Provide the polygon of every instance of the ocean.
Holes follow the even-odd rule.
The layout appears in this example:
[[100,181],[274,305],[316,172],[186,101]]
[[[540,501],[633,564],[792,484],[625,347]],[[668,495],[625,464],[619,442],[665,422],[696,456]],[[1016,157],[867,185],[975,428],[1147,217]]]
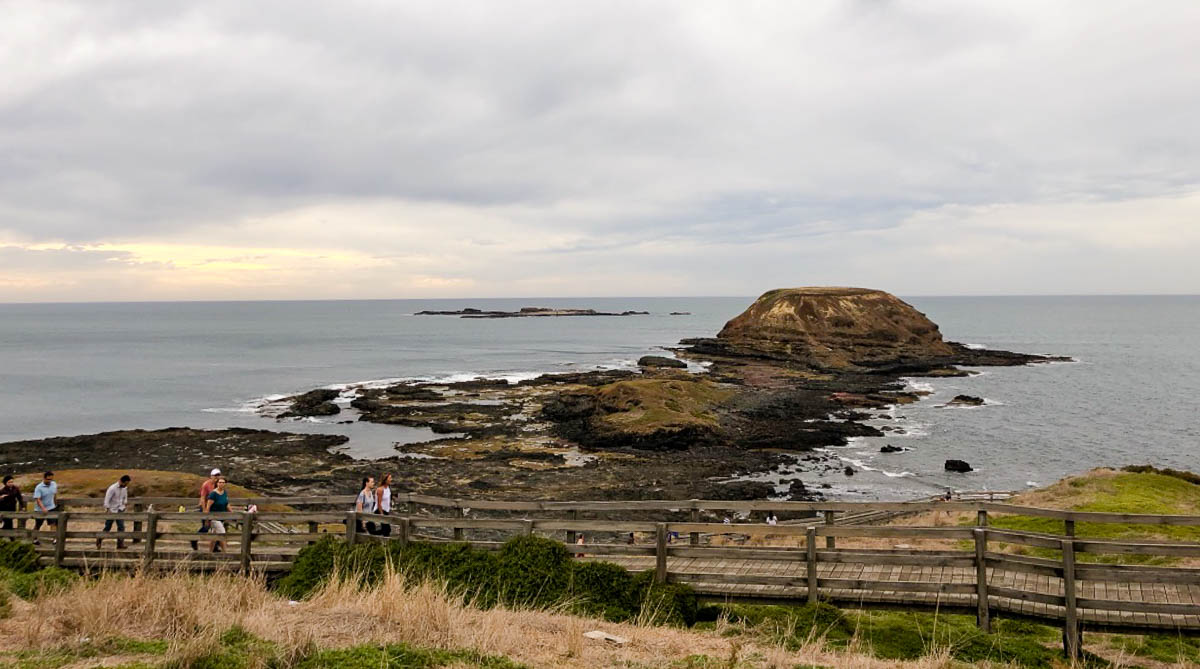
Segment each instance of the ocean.
[[[277,423],[254,412],[263,402],[319,387],[403,379],[526,378],[545,372],[634,367],[637,358],[675,345],[681,338],[712,335],[753,301],[751,297],[723,297],[52,304],[0,304],[0,442],[120,429],[183,426],[202,428],[247,427],[349,435],[348,452],[362,458],[396,453],[396,445],[432,437],[422,429],[327,420]],[[1200,427],[1197,422],[1200,392],[1200,296],[1122,297],[905,297],[939,325],[947,339],[990,348],[1071,356],[1076,362],[1009,368],[986,368],[969,378],[913,379],[910,386],[933,393],[918,403],[894,408],[893,432],[826,451],[856,469],[855,476],[798,474],[812,484],[828,484],[827,494],[846,499],[905,499],[943,489],[1010,490],[1043,484],[1093,467],[1143,464],[1200,470]],[[649,316],[477,320],[412,314],[419,310],[516,309],[525,306],[651,311]],[[985,407],[948,409],[943,402],[960,393],[986,397]],[[941,466],[947,458],[966,459],[976,470],[968,474],[946,474]],[[880,454],[883,444],[905,447],[902,453]]]

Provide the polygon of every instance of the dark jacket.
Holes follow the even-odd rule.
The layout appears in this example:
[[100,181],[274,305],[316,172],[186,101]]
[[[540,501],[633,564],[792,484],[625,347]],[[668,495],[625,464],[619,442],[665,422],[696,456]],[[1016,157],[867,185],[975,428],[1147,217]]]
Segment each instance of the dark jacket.
[[17,511],[24,503],[23,497],[18,487],[14,484],[10,483],[0,489],[0,511]]

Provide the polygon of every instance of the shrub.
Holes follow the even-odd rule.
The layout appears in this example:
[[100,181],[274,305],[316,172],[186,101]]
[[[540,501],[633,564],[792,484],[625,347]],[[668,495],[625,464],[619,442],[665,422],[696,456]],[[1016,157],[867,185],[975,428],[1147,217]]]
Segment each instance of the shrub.
[[635,616],[639,606],[634,586],[634,579],[630,572],[621,566],[604,562],[588,561],[572,563],[570,593],[581,613],[599,616],[611,621],[627,620]]
[[0,541],[0,570],[6,569],[14,572],[25,573],[30,573],[39,570],[38,554],[33,545],[24,542],[8,541]]
[[0,620],[7,618],[11,615],[12,610],[10,598],[11,596],[6,586],[2,583],[0,583]]
[[13,593],[26,600],[33,600],[39,597],[64,591],[70,588],[79,577],[76,573],[57,567],[48,567],[37,572],[13,574],[9,579],[9,586]]
[[280,594],[295,599],[304,598],[325,583],[331,577],[338,554],[346,548],[344,542],[334,537],[325,537],[319,541],[302,549],[297,556],[290,571],[284,576],[275,582],[275,587]]
[[523,536],[507,540],[499,552],[496,576],[501,586],[501,600],[508,605],[519,606],[546,607],[561,603],[565,600],[569,584],[571,567],[569,555],[561,542],[534,536]]
[[698,615],[698,599],[693,589],[685,584],[669,584],[655,583],[653,571],[643,571],[633,578],[633,589],[638,601],[638,612],[643,621],[654,624],[681,626],[690,626],[696,623]]

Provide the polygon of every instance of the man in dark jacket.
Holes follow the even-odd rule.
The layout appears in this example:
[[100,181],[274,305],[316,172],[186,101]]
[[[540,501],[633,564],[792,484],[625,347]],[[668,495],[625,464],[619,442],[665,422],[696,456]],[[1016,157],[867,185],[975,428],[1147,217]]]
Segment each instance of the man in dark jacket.
[[[3,479],[2,487],[0,487],[0,512],[15,512],[21,510],[24,505],[23,497],[19,489],[15,484],[11,475],[6,475]],[[13,529],[13,519],[9,518],[4,518],[0,529],[7,530]]]

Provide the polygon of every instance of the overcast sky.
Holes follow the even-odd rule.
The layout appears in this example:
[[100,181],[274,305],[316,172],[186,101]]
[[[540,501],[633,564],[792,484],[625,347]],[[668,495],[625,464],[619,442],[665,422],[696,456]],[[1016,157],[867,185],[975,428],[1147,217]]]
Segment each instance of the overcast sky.
[[1200,2],[933,2],[654,2],[446,2],[69,2],[0,0],[0,301],[643,295],[752,295],[780,286],[831,284],[873,286],[901,294],[1200,293]]

